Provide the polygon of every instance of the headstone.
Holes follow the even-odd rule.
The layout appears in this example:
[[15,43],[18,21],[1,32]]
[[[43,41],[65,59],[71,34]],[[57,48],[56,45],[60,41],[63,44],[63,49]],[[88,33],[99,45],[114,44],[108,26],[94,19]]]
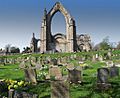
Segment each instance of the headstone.
[[36,67],[31,64],[30,59],[29,57],[28,59],[23,61],[19,66],[20,68],[24,70],[25,78],[25,80],[32,83],[33,84],[37,84],[36,76],[37,77],[36,71]]
[[37,78],[36,71],[37,70],[33,69],[27,68],[29,69],[24,69],[25,76],[25,80],[32,83],[32,84],[36,84],[37,83],[36,76]]
[[97,55],[96,53],[95,58],[98,59],[98,54]]
[[53,65],[57,65],[58,63],[57,59],[51,59],[51,64]]
[[1,64],[5,65],[6,64],[5,59],[6,58],[1,58]]
[[99,61],[103,61],[103,57],[100,55],[99,57]]
[[82,81],[81,76],[82,72],[81,74],[82,70],[81,72],[82,68],[80,66],[79,67],[73,68],[68,68],[68,81],[71,83],[77,83],[75,84],[80,83],[81,83],[81,79]]
[[2,80],[0,80],[0,93],[5,92],[6,92],[8,88],[7,83],[6,83]]
[[67,68],[67,69],[72,70],[74,69],[74,64],[70,63],[68,63]]
[[108,67],[113,67],[114,64],[113,61],[109,61],[107,62],[106,63]]
[[38,63],[36,63],[35,68],[37,69],[41,69],[42,66]]
[[51,77],[55,77],[55,80],[62,80],[62,76],[61,69],[57,66],[53,66],[49,68],[49,74]]
[[58,58],[58,64],[61,64],[61,58]]
[[25,66],[25,62],[24,60],[21,64],[20,62],[19,68],[23,69],[27,66]]
[[111,67],[110,68],[110,77],[120,76],[119,75],[119,68],[115,66]]
[[101,83],[108,83],[108,80],[109,72],[108,68],[100,68],[96,71],[98,71],[97,77],[98,81],[96,82]]
[[14,97],[11,98],[38,98],[38,95],[36,94],[30,94],[26,92],[15,92]]
[[66,63],[66,58],[64,57],[61,58],[61,62],[62,64]]
[[10,89],[8,93],[8,98],[13,98],[14,94],[14,89]]
[[62,80],[63,81],[52,81],[51,84],[51,98],[69,98],[69,83],[66,82]]
[[37,61],[36,57],[31,57],[30,60],[30,62],[34,65]]
[[86,59],[85,55],[83,58],[82,56],[82,61],[85,61]]
[[74,59],[78,58],[77,57],[76,53],[75,55],[74,53]]
[[97,85],[98,89],[103,90],[108,90],[111,86],[112,85],[108,83],[109,72],[108,68],[100,68],[96,71],[98,72],[97,77]]
[[111,59],[112,53],[110,49],[107,54],[107,58],[110,59]]

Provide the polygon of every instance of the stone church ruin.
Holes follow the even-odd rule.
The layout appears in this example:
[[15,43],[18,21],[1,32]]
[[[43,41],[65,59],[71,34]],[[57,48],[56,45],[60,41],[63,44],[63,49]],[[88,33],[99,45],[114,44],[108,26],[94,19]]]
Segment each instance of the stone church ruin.
[[[91,41],[90,36],[86,35],[76,35],[76,29],[75,20],[73,18],[64,7],[60,2],[57,2],[48,13],[46,9],[44,11],[44,15],[42,21],[40,37],[40,39],[36,39],[33,34],[33,37],[31,41],[31,48],[32,52],[37,52],[37,44],[39,40],[40,42],[40,53],[43,53],[49,51],[66,52],[72,52],[83,51],[87,51],[91,50]],[[66,34],[56,33],[58,34],[52,35],[51,29],[51,25],[52,19],[57,12],[59,12],[64,15],[66,26]]]

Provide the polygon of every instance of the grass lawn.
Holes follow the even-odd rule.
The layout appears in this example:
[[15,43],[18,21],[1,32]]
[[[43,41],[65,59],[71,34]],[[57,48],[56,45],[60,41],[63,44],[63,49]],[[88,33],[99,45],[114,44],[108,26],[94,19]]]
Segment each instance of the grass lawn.
[[18,64],[5,64],[7,65],[2,66],[4,65],[0,65],[0,79],[7,79],[20,80],[24,80],[24,72],[20,69],[19,68]]
[[[96,83],[97,77],[96,79],[97,73],[97,69],[103,66],[105,66],[105,63],[101,62],[96,62],[86,61],[86,64],[90,66],[90,68],[86,69],[83,70],[82,75],[83,75],[82,78],[82,84],[71,84],[70,87],[70,98],[120,98],[120,77],[110,78],[109,81],[112,85],[110,89],[106,91],[100,91],[96,89]],[[0,79],[7,79],[20,80],[24,80],[24,74],[23,70],[22,70],[18,68],[18,64],[8,64],[4,66],[0,65]],[[35,93],[39,95],[39,98],[50,98],[50,90],[51,90],[50,86],[50,82],[45,82],[47,83],[39,83],[38,85],[34,86],[30,86],[26,91],[31,93]],[[64,67],[63,68],[64,70]]]

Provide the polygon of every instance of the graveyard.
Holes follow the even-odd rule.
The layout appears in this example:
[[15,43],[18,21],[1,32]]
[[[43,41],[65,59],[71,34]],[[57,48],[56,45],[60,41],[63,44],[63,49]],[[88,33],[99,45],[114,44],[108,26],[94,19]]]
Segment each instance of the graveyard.
[[21,54],[17,55],[1,56],[0,59],[0,94],[1,98],[4,96],[6,98],[6,97],[13,98],[120,98],[120,78],[119,74],[120,70],[120,54],[119,56],[120,51],[119,50],[115,50],[113,51],[98,51],[70,53],[64,53],[42,54]]

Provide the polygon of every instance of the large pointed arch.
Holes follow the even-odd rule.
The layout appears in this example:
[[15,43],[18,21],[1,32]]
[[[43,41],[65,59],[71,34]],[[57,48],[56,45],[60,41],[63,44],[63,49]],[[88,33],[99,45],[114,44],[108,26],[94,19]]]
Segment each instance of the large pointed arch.
[[57,2],[49,12],[47,16],[48,16],[48,25],[50,33],[51,31],[51,25],[52,19],[54,16],[58,11],[62,14],[63,14],[64,18],[65,18],[66,26],[66,35],[68,35],[68,29],[70,22],[72,19],[71,15],[68,13],[68,12],[63,6],[60,2]]
[[76,46],[76,29],[75,22],[74,20],[68,12],[63,6],[60,2],[57,2],[47,14],[47,11],[45,11],[45,12],[42,24],[41,40],[41,51],[43,52],[48,50],[52,50],[51,49],[50,45],[51,46],[53,35],[52,37],[51,30],[51,22],[53,17],[58,11],[62,13],[65,18],[66,26],[66,40],[67,44],[66,44],[68,48],[65,52],[72,52],[76,50],[75,48]]

